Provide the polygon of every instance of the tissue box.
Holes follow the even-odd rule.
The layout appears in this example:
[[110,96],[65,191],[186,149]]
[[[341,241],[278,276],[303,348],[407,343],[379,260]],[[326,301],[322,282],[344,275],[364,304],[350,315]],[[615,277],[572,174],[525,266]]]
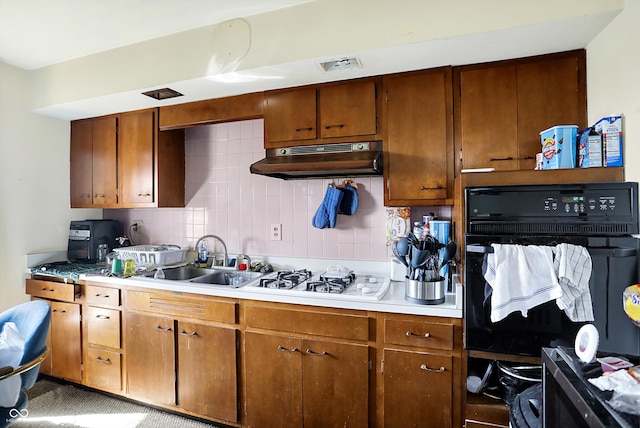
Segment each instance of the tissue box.
[[622,131],[622,116],[610,116],[600,119],[595,125],[595,130],[602,135],[603,150],[605,154],[603,161],[603,166],[607,166],[611,167],[616,166],[623,166],[623,159],[622,146],[623,142]]
[[564,125],[562,126],[556,126],[540,132],[543,158],[543,169],[575,168],[576,164],[576,143],[577,125]]

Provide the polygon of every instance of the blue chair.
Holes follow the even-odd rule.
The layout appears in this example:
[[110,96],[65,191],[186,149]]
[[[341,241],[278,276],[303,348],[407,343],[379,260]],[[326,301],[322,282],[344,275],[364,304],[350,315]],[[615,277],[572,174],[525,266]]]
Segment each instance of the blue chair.
[[23,415],[28,403],[28,399],[25,391],[33,386],[37,379],[40,364],[47,355],[46,339],[48,334],[51,317],[49,303],[42,300],[33,300],[13,307],[0,314],[0,332],[5,322],[14,322],[18,330],[25,339],[24,354],[19,366],[14,368],[10,367],[0,368],[0,380],[19,375],[22,379],[20,395],[15,406],[11,408],[0,407],[0,427],[5,428]]

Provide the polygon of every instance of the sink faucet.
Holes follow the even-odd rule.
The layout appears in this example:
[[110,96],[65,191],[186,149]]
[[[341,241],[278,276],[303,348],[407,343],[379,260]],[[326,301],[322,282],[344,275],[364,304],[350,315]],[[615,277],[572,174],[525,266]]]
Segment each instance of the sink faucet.
[[224,241],[219,237],[215,235],[207,235],[200,237],[197,241],[195,245],[195,250],[198,251],[200,243],[205,239],[210,238],[216,239],[217,240],[222,244],[224,251],[224,256],[223,265],[224,267],[228,267],[228,254],[226,245]]

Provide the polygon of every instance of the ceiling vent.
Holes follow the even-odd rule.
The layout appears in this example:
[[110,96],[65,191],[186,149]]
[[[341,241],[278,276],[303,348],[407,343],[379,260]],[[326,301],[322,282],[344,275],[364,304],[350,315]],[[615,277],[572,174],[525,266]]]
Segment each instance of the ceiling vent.
[[349,58],[345,58],[338,60],[331,61],[319,63],[324,72],[342,71],[354,69],[361,69],[362,65],[359,59],[354,57]]
[[161,88],[163,89],[158,89],[150,91],[144,92],[141,94],[148,96],[157,100],[162,100],[176,97],[183,96],[183,94],[169,88]]

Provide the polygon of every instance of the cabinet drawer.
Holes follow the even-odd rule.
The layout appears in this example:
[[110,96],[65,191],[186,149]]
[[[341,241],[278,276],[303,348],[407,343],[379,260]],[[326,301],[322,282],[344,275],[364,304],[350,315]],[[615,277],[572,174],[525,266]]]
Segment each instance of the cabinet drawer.
[[87,352],[86,373],[86,380],[89,385],[116,391],[122,391],[121,370],[121,354],[117,352],[106,351],[89,347]]
[[369,337],[369,320],[366,315],[350,314],[343,314],[315,311],[274,308],[246,305],[245,310],[246,322],[247,326],[264,329],[278,330],[290,332],[366,341]]
[[33,297],[39,297],[47,299],[71,302],[75,301],[76,291],[80,291],[80,287],[78,284],[70,283],[71,284],[31,279],[26,279],[26,292]]
[[454,344],[454,327],[452,324],[428,322],[423,322],[416,320],[385,319],[384,326],[384,339],[385,343],[435,349],[449,350],[453,350]]
[[229,323],[237,323],[237,304],[232,301],[227,301],[210,298],[197,298],[169,295],[150,293],[139,291],[126,291],[126,307],[130,310],[137,310],[150,312],[161,315],[168,315],[200,319],[211,321]]
[[121,313],[117,310],[94,307],[89,306],[86,313],[87,333],[89,343],[114,348],[120,348],[121,344]]
[[120,290],[118,289],[89,284],[86,287],[86,300],[88,304],[95,305],[106,306],[119,307],[121,303],[120,294]]

